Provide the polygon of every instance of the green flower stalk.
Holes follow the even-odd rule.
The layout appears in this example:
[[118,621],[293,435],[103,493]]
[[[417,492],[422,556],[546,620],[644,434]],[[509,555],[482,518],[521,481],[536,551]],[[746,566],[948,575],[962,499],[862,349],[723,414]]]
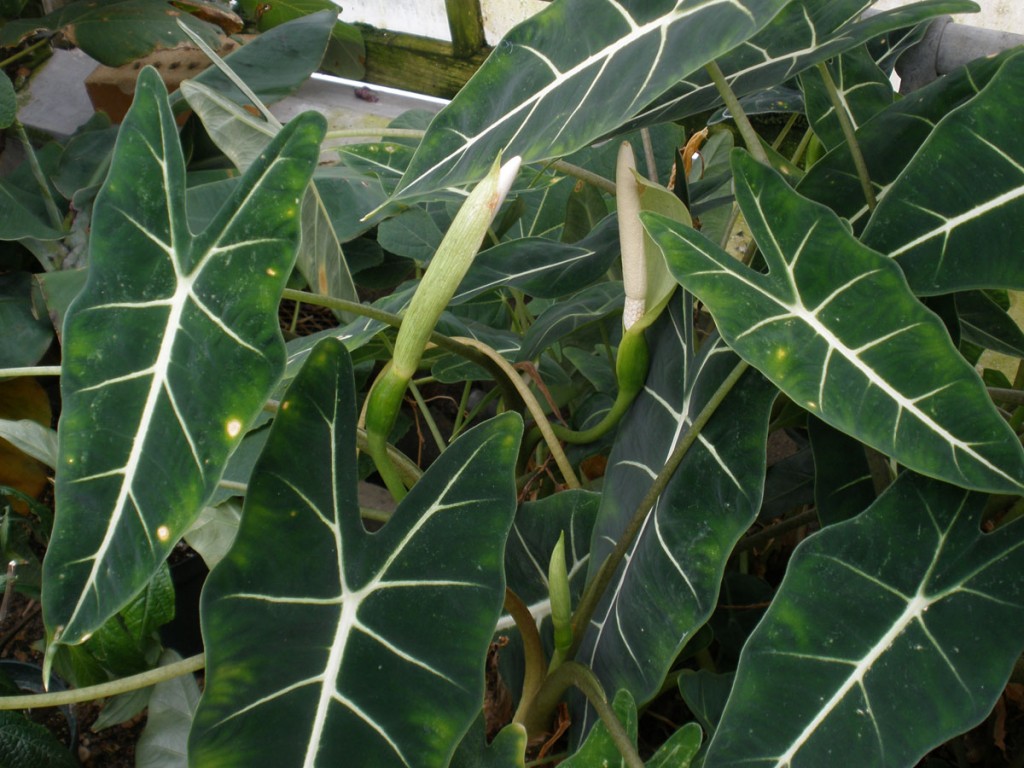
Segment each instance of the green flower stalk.
[[570,588],[565,556],[565,536],[563,531],[551,555],[548,571],[548,583],[553,629],[554,650],[549,668],[549,673],[558,667],[564,661],[573,641],[572,610]]
[[637,174],[633,150],[629,142],[622,142],[618,153],[615,184],[624,293],[623,332],[615,362],[618,391],[611,407],[599,423],[585,430],[574,431],[552,423],[552,430],[558,438],[568,443],[583,444],[594,441],[609,431],[619,422],[643,387],[648,372],[649,358],[644,331],[658,316],[672,295],[676,283],[669,273],[661,252],[646,233],[640,218],[641,210],[654,210],[677,219],[690,220],[685,207],[672,193]]
[[467,272],[496,213],[506,196],[519,169],[520,157],[514,157],[503,165],[496,159],[488,176],[480,182],[466,200],[441,243],[422,279],[405,314],[396,339],[393,359],[380,374],[369,395],[365,421],[368,451],[388,489],[397,501],[404,497],[406,489],[387,452],[387,439],[395,420],[409,382],[418,369],[424,350],[440,316]]

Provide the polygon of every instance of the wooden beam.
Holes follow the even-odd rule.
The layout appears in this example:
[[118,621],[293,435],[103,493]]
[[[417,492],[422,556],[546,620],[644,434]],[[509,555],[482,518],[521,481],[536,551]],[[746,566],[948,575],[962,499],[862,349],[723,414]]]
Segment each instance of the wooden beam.
[[458,58],[468,58],[485,46],[486,42],[484,34],[483,19],[479,0],[445,0],[447,17],[452,39],[454,55]]
[[362,31],[366,47],[366,81],[448,99],[453,98],[489,54],[489,48],[485,47],[464,58],[456,57],[453,45],[443,41],[363,27]]

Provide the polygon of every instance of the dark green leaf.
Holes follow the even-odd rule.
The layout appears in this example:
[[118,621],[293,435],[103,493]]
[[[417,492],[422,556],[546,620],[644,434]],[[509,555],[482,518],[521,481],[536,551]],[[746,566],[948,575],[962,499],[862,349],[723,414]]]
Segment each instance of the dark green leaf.
[[190,740],[190,759],[197,765],[277,766],[396,765],[432,767],[445,764],[482,705],[484,658],[503,599],[502,553],[515,508],[514,466],[522,427],[518,417],[508,413],[466,433],[446,450],[408,494],[383,529],[371,535],[362,526],[356,493],[355,398],[350,357],[339,342],[319,344],[284,398],[249,489],[241,529],[231,551],[210,575],[203,593],[202,613],[208,657],[207,684]]
[[421,195],[443,187],[464,185],[483,177],[496,155],[521,156],[526,163],[569,154],[618,127],[689,72],[722,55],[758,31],[786,4],[787,0],[759,0],[743,3],[710,3],[699,0],[629,0],[625,2],[566,0],[549,6],[508,33],[474,77],[433,121],[397,191],[400,198]]
[[[860,127],[857,136],[877,196],[884,198],[890,187],[943,117],[976,97],[981,89],[988,84],[1009,58],[1020,54],[1014,50],[993,58],[982,58],[899,100]],[[841,216],[850,220],[858,232],[863,228],[869,213],[848,146],[843,144],[814,164],[797,188],[805,196],[828,205]]]
[[0,77],[0,129],[5,129],[11,126],[14,122],[16,118],[17,108],[16,95],[12,84],[9,78],[5,76]]
[[519,360],[529,360],[535,358],[551,345],[562,340],[582,328],[600,321],[617,312],[621,313],[624,296],[621,282],[604,282],[584,289],[570,297],[553,305],[541,314],[523,337]]
[[[382,220],[383,214],[378,214],[364,221],[363,216],[385,204],[387,196],[378,179],[343,166],[320,168],[315,175],[314,180],[339,242],[348,243],[371,229]],[[346,245],[346,256],[351,262],[351,256]],[[349,264],[353,272],[357,271],[354,264]]]
[[68,143],[61,157],[57,173],[53,180],[54,184],[65,198],[72,199],[77,192],[99,186],[108,170],[111,155],[118,131],[118,126],[109,126],[99,128],[76,134]]
[[[265,103],[271,103],[292,94],[319,65],[337,16],[336,9],[300,17],[263,33],[225,58],[225,62],[255,93]],[[211,66],[198,75],[194,80],[242,104],[250,103],[218,68]]]
[[[89,281],[68,312],[63,339],[61,449],[56,485],[57,521],[45,562],[44,615],[49,630],[68,643],[79,643],[141,590],[215,488],[226,460],[260,410],[283,366],[283,348],[277,322],[277,300],[294,262],[298,203],[317,159],[325,121],[316,114],[295,119],[276,137],[263,157],[248,170],[232,196],[207,229],[194,235],[186,224],[183,158],[164,87],[155,71],[146,68],[140,76],[135,102],[123,124],[110,173],[95,203]],[[206,376],[217,378],[218,387],[196,387]]]
[[678,684],[681,695],[688,708],[692,712],[709,736],[713,736],[720,720],[730,693],[734,679],[734,673],[718,674],[703,670],[692,670],[686,669],[680,674]]
[[460,303],[493,288],[517,288],[533,298],[561,298],[589,285],[603,276],[619,253],[615,217],[606,217],[585,239],[571,245],[538,237],[508,241],[483,251],[477,256],[451,302]]
[[87,276],[87,270],[79,268],[45,273],[40,273],[32,276],[38,285],[39,297],[36,302],[37,308],[36,313],[41,314],[45,311],[59,335],[62,331],[64,317],[69,306],[84,286]]
[[1008,59],[993,78],[975,98],[943,118],[879,203],[864,232],[863,243],[897,260],[914,291],[923,296],[975,288],[1024,288],[1024,267],[1017,255],[1024,233],[1024,132],[1020,131],[1019,115],[1024,113],[1024,91],[1018,86],[1024,76],[1024,54]]
[[78,762],[72,758],[67,746],[59,742],[55,736],[45,726],[31,721],[21,712],[0,710],[0,768],[76,768]]
[[[586,632],[577,660],[593,668],[607,690],[627,688],[641,704],[655,696],[678,653],[712,613],[727,558],[744,530],[753,522],[762,499],[768,414],[778,391],[755,371],[748,371],[716,410],[643,523],[624,562],[619,567]],[[648,333],[651,350],[650,371],[644,389],[620,424],[604,478],[601,506],[591,542],[591,578],[635,513],[653,481],[698,414],[740,361],[718,337],[705,340],[699,353],[695,352],[690,310],[676,300]],[[594,720],[590,711],[574,718],[574,731],[584,733]]]
[[53,327],[48,318],[39,318],[34,315],[32,305],[32,277],[27,273],[15,272],[0,275],[0,326],[3,330],[0,340],[0,368],[4,368],[35,365],[42,357],[53,339]]
[[[51,225],[41,192],[35,180],[29,172],[27,163],[23,163],[14,173],[0,179],[0,240],[18,240],[26,238],[33,238],[39,240],[59,240],[65,233]],[[60,151],[55,145],[49,145],[42,150],[35,150],[45,170],[49,164],[55,165]]]
[[983,348],[1007,355],[1024,358],[1024,333],[1011,316],[984,291],[967,291],[955,295],[956,308],[963,340]]
[[431,215],[422,207],[414,207],[380,223],[378,229],[377,240],[381,247],[394,254],[424,263],[429,262],[436,251],[444,235]]
[[758,764],[795,767],[831,765],[839,754],[847,765],[913,765],[930,749],[981,721],[992,709],[1024,644],[1024,584],[1018,576],[1024,564],[1020,525],[1016,522],[985,536],[979,529],[986,498],[906,472],[871,508],[855,519],[828,527],[802,543],[794,553],[777,596],[745,648],[726,710],[705,762],[707,768]]
[[[365,73],[365,47],[359,30],[348,24],[336,22],[332,28],[331,39],[320,69],[334,75],[362,80]],[[241,0],[239,7],[251,18],[255,18],[261,33],[290,21],[319,12],[330,10],[337,16],[337,5],[331,0],[276,0],[272,3],[264,3],[259,0]]]
[[763,522],[785,516],[797,508],[813,503],[813,485],[814,461],[808,443],[803,438],[792,452],[775,461],[771,459],[771,448],[769,448],[770,465],[766,474],[762,505],[758,518]]
[[[804,69],[893,30],[912,26],[931,17],[947,13],[969,12],[977,10],[976,3],[957,0],[935,0],[917,3],[867,16],[861,12],[875,0],[793,0],[762,31],[716,60],[738,96],[745,96],[788,81]],[[630,125],[647,125],[680,118],[714,108],[721,102],[718,93],[705,71],[694,70],[663,96],[639,113]]]
[[510,724],[500,731],[489,745],[486,741],[484,718],[481,714],[475,721],[461,742],[452,759],[449,768],[524,768],[525,756],[527,748],[525,730],[521,725]]
[[813,417],[808,417],[808,430],[815,461],[815,504],[821,525],[829,525],[854,517],[868,507],[876,497],[873,481],[863,445],[857,440]]
[[[764,89],[745,96],[739,99],[743,112],[749,116],[773,114],[803,113],[805,108],[803,94],[799,91],[784,85],[780,85]],[[723,107],[708,119],[708,125],[714,125],[733,117],[729,110]]]
[[893,261],[860,244],[833,212],[794,193],[782,177],[738,150],[734,155],[737,199],[770,270],[767,275],[753,272],[695,231],[648,217],[676,278],[707,305],[730,346],[763,372],[796,402],[827,422],[920,472],[980,490],[1020,492],[1024,478],[1024,452],[1012,431],[996,411],[976,373],[957,352],[940,320],[914,298]]

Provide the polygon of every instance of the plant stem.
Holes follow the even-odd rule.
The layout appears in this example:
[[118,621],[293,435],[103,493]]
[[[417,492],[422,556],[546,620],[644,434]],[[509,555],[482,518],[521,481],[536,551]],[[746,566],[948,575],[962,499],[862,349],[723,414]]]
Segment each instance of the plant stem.
[[796,122],[799,116],[799,112],[795,112],[790,115],[790,117],[772,144],[773,150],[778,150]]
[[546,676],[547,668],[546,657],[534,618],[525,604],[512,590],[506,588],[504,608],[511,616],[522,639],[524,660],[524,673],[520,703],[512,720],[516,723],[522,723]]
[[427,424],[427,428],[434,439],[434,443],[437,447],[438,453],[444,453],[444,449],[448,447],[444,440],[444,437],[438,427],[433,415],[427,407],[427,401],[423,399],[423,395],[417,386],[415,381],[409,381],[409,390],[418,407],[423,415],[423,419]]
[[461,433],[464,422],[468,420],[467,417],[468,404],[469,398],[472,392],[472,381],[466,381],[464,385],[462,394],[459,401],[452,427],[452,440]]
[[[285,288],[282,298],[337,310],[373,319],[397,329],[403,322],[402,316],[391,313],[363,304],[328,296]],[[488,357],[475,349],[436,332],[432,332],[429,337],[430,342],[441,348],[458,355],[480,366],[489,372],[502,390],[502,395],[510,408],[517,408],[520,403],[515,389],[506,383],[503,371]]]
[[146,688],[161,682],[185,675],[205,668],[205,654],[201,654],[134,675],[98,685],[64,691],[50,693],[0,697],[0,710],[12,710],[60,706],[95,700]]
[[580,445],[595,441],[612,429],[619,422],[635,399],[636,393],[629,394],[620,389],[612,405],[598,424],[583,430],[573,430],[561,424],[555,423],[551,424],[552,431],[557,438],[569,443]]
[[57,376],[61,375],[61,366],[34,366],[35,367],[0,368],[0,379],[31,376]]
[[52,36],[48,36],[43,38],[19,51],[0,62],[0,69],[2,69],[31,53],[50,42]]
[[745,113],[739,101],[725,77],[716,61],[712,61],[704,66],[731,114],[748,150],[755,159],[766,165],[770,165],[767,155],[756,132]]
[[365,126],[367,127],[330,130],[325,135],[325,140],[366,137],[371,139],[375,137],[386,138],[397,138],[422,139],[425,134],[425,130],[417,129],[408,129]]
[[582,487],[550,424],[540,405],[526,384],[521,380],[512,366],[494,350],[475,339],[460,337],[456,341],[476,348],[492,359],[504,373],[508,380],[515,388],[539,428],[568,487],[574,489]]
[[[574,686],[584,694],[597,713],[627,765],[631,768],[643,768],[644,764],[637,752],[636,747],[612,708],[598,679],[590,669],[576,661],[566,661],[547,677],[535,700],[537,705],[535,712],[539,718],[552,713],[564,693],[570,686]],[[527,726],[528,737],[540,733],[548,726],[546,720],[540,720],[534,724],[534,730]]]
[[17,560],[10,560],[7,565],[5,587],[2,600],[0,603],[0,624],[2,624],[7,615],[16,577]]
[[618,539],[615,546],[600,566],[592,581],[587,584],[573,619],[575,634],[573,647],[569,649],[568,658],[574,658],[582,639],[601,598],[611,581],[614,574],[630,549],[644,522],[690,448],[719,406],[749,367],[747,362],[740,360],[715,391],[682,437],[636,509],[633,516]]
[[590,171],[562,160],[556,160],[550,164],[550,168],[591,184],[600,190],[614,196],[616,191],[614,182],[608,179]]
[[822,79],[849,149],[869,210],[874,210],[877,205],[876,199],[862,151],[856,138],[850,115],[841,99],[836,86],[825,62],[819,62],[816,67]]
[[994,400],[1016,406],[1020,406],[1024,405],[1024,391],[1014,389],[1006,388],[988,387],[987,390],[990,396]]
[[749,535],[740,540],[733,551],[733,555],[751,550],[791,530],[816,522],[818,518],[817,510],[812,509],[783,520],[776,524]]
[[813,131],[808,127],[797,146],[790,160],[792,164],[797,165],[802,161],[804,154],[814,135]]

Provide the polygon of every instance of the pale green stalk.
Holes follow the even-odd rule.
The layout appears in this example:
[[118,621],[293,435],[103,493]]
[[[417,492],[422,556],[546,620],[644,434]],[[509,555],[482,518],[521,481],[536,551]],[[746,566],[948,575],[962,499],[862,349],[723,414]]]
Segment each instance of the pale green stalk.
[[149,687],[164,681],[203,669],[205,665],[205,654],[198,655],[134,675],[97,685],[57,692],[0,697],[0,710],[13,710],[60,706],[97,700]]
[[414,381],[409,381],[409,388],[425,421],[437,448],[439,452],[443,452],[447,446],[443,437],[418,387]]
[[476,348],[488,355],[502,370],[519,393],[542,435],[547,443],[552,456],[569,488],[578,489],[581,485],[570,463],[553,431],[552,427],[536,397],[522,381],[512,366],[495,351],[478,340],[462,337],[457,337],[459,342]]
[[874,210],[877,203],[865,160],[855,133],[850,116],[845,105],[840,98],[837,88],[825,63],[819,61],[817,68],[819,73],[822,78],[831,103],[835,112],[852,158],[869,210]]
[[389,490],[398,501],[407,493],[387,455],[387,438],[395,421],[407,386],[418,368],[425,348],[438,320],[466,273],[497,211],[508,192],[520,166],[520,159],[516,157],[501,166],[497,159],[488,176],[480,182],[466,200],[441,243],[411,300],[396,338],[393,359],[376,380],[370,393],[366,410],[366,424],[369,452]]
[[562,160],[558,160],[551,163],[549,167],[557,171],[590,184],[600,190],[613,195],[616,194],[616,188],[613,182],[593,172]]
[[520,701],[516,712],[513,717],[513,722],[522,724],[529,712],[535,697],[544,682],[546,675],[545,651],[534,618],[525,604],[512,590],[506,588],[505,594],[504,609],[513,619],[522,640],[524,661],[524,673]]
[[771,165],[757,134],[745,113],[739,101],[716,61],[711,61],[705,67],[724,102],[731,114],[749,152],[760,162],[766,165]]
[[544,732],[551,714],[568,688],[574,686],[583,693],[604,724],[628,768],[643,768],[644,764],[637,752],[634,744],[609,703],[600,682],[591,670],[578,662],[567,661],[547,677],[534,699],[534,704],[524,725],[530,737]]
[[58,376],[62,373],[60,366],[34,366],[32,367],[0,368],[0,379],[33,376]]

